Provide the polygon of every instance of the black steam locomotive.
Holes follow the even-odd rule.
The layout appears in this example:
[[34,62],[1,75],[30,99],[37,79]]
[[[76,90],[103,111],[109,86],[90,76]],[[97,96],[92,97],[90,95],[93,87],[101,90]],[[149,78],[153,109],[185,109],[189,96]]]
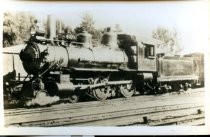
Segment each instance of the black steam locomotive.
[[62,40],[54,39],[55,35],[55,31],[50,26],[48,39],[40,39],[37,31],[32,33],[33,34],[27,43],[27,46],[21,51],[20,56],[24,68],[28,74],[29,81],[24,81],[22,88],[22,93],[25,98],[32,98],[44,94],[51,96],[57,95],[62,98],[68,98],[70,102],[77,102],[79,98],[85,94],[98,100],[104,100],[108,98],[112,98],[122,96],[127,98],[137,94],[151,93],[152,94],[166,92],[172,90],[186,90],[199,82],[199,77],[195,72],[197,67],[193,57],[180,57],[176,56],[172,57],[168,57],[156,54],[156,48],[155,44],[151,42],[137,41],[135,37],[127,34],[116,34],[109,30],[103,35],[101,43],[97,45],[92,44],[92,36],[86,32],[78,34],[76,41],[66,42]]

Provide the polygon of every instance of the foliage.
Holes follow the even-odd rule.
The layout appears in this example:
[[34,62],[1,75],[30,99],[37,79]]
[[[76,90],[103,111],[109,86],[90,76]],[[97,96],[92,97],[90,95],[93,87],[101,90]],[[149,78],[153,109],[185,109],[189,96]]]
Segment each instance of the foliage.
[[3,44],[4,48],[6,46],[5,43],[8,42],[8,44],[7,46],[18,44],[20,44],[24,42],[24,40],[28,39],[29,35],[30,35],[29,31],[32,24],[35,18],[31,13],[27,12],[18,12],[16,13],[6,12],[4,13],[3,30]]
[[100,39],[102,35],[102,30],[98,29],[96,29],[94,25],[95,25],[95,22],[92,15],[87,12],[83,14],[82,19],[82,20],[79,27],[77,27],[74,29],[76,34],[83,32],[84,30],[91,34],[93,39],[93,43],[98,43],[95,41],[100,41]]
[[9,46],[9,45],[14,43],[12,42],[14,42],[16,38],[15,32],[14,28],[15,30],[15,22],[12,14],[8,12],[4,13],[3,29],[3,47]]
[[[35,18],[36,19],[34,15],[29,12],[5,12],[4,15],[3,35],[4,36],[3,40],[6,41],[3,45],[6,46],[14,45],[24,43],[24,41],[28,39],[30,36],[30,28],[34,22]],[[93,44],[97,44],[100,43],[102,35],[104,31],[103,29],[99,29],[95,27],[95,22],[93,17],[90,13],[86,12],[82,14],[81,18],[81,22],[78,27],[77,27],[73,29],[69,26],[64,24],[63,21],[59,20],[56,21],[56,31],[58,35],[58,37],[64,37],[64,34],[68,34],[69,39],[75,39],[75,36],[79,33],[83,32],[84,30],[91,34],[92,36],[92,40]],[[118,33],[122,32],[122,30],[119,24],[115,24],[114,31]],[[47,25],[47,21],[43,22],[44,29],[46,30]]]
[[153,38],[154,38],[161,41],[163,43],[157,47],[161,49],[160,50],[167,52],[169,54],[176,54],[180,53],[182,49],[181,48],[179,44],[179,40],[177,31],[175,30],[171,30],[164,27],[159,27],[155,30],[154,30],[152,34]]

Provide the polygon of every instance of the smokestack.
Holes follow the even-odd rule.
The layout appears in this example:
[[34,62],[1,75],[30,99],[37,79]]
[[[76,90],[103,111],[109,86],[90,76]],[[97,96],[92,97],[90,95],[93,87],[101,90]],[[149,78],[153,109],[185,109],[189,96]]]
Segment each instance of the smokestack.
[[47,38],[51,40],[54,40],[52,39],[56,38],[56,21],[54,16],[52,15],[48,15],[47,24]]

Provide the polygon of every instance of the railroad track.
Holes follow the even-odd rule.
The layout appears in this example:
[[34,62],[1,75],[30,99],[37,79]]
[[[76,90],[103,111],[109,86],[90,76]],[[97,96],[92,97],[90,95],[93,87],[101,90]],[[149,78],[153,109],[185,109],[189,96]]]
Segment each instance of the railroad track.
[[[98,126],[118,126],[139,125],[150,125],[154,126],[159,125],[182,124],[188,120],[194,121],[196,119],[202,119],[203,121],[199,121],[201,122],[197,124],[204,124],[204,115],[203,107],[199,105],[187,104],[180,104],[178,105],[160,106],[135,110],[131,110],[128,112],[121,112],[123,113],[118,112],[114,114],[113,115],[109,114],[110,118],[98,120],[96,120],[93,122],[87,122],[76,124],[73,125],[76,126],[89,126],[93,125]],[[113,116],[117,115],[117,117]]]
[[149,95],[133,96],[133,97],[128,99],[124,98],[119,98],[110,100],[106,100],[102,102],[100,101],[83,102],[75,103],[77,104],[68,103],[64,103],[52,105],[49,110],[49,107],[43,107],[37,108],[39,107],[32,108],[34,107],[28,108],[21,108],[5,109],[4,115],[11,115],[28,113],[30,108],[30,113],[33,112],[40,112],[41,109],[42,113],[44,111],[52,111],[60,110],[60,106],[61,107],[64,109],[75,108],[79,108],[97,106],[101,106],[114,103],[117,102],[122,102],[126,103],[136,101],[141,102],[150,101],[157,100],[155,101],[167,99],[173,98],[171,96],[172,94],[174,99],[175,98],[179,97],[180,99],[180,94],[182,94],[181,97],[187,97],[189,93],[192,96],[199,96],[197,95],[205,89],[201,88],[198,88],[200,89],[192,89],[187,92],[183,92],[179,93],[175,92],[163,94],[157,95]]
[[104,102],[92,101],[94,102],[84,102],[73,104],[60,104],[49,107],[28,109],[24,108],[12,109],[5,110],[5,126],[24,126],[28,127],[33,126],[43,127],[60,126],[114,126],[137,125],[157,125],[180,124],[204,124],[204,101],[200,99],[204,96],[204,92],[194,92],[191,94],[183,94],[152,96],[141,96],[135,97],[128,99],[120,99],[108,100]]

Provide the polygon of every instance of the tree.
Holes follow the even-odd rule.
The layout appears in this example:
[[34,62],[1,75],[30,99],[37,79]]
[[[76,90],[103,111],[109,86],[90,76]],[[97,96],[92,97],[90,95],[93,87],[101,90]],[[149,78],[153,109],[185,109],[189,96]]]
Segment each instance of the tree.
[[7,47],[14,44],[14,42],[16,38],[15,31],[14,33],[15,23],[13,17],[13,15],[9,12],[5,12],[4,14],[3,29],[3,47]]
[[75,28],[75,31],[77,34],[82,32],[84,30],[88,32],[88,33],[92,33],[95,28],[94,27],[95,22],[94,21],[92,16],[87,12],[85,12],[82,16],[81,18],[82,20],[80,24],[80,26]]
[[80,26],[84,28],[87,32],[91,33],[95,28],[94,26],[95,22],[92,15],[91,15],[87,12],[85,13],[84,14],[82,18],[82,20]]
[[29,29],[30,31],[30,27],[34,21],[35,17],[36,16],[34,16],[28,12],[22,12],[12,13],[7,11],[7,12],[4,13],[3,30],[3,47],[9,46],[11,45],[20,44],[22,43],[29,38],[30,34]]
[[95,25],[95,22],[92,15],[87,12],[85,12],[82,17],[82,19],[79,27],[77,27],[74,29],[76,34],[83,32],[84,30],[91,34],[93,39],[93,43],[96,43],[96,41],[100,41],[100,39],[102,35],[102,30],[98,29],[96,29],[94,25]]
[[182,49],[181,48],[179,44],[179,40],[177,31],[175,30],[171,30],[164,27],[159,27],[155,30],[154,30],[152,34],[153,38],[154,38],[161,41],[163,43],[157,47],[159,48],[159,49],[168,53],[169,54],[174,54],[172,55],[180,53]]
[[35,19],[36,19],[34,15],[33,15],[29,12],[18,12],[15,14],[16,26],[15,26],[17,37],[18,35],[16,42],[18,44],[23,43],[23,41],[27,40],[30,36],[30,28],[32,24],[33,24]]

